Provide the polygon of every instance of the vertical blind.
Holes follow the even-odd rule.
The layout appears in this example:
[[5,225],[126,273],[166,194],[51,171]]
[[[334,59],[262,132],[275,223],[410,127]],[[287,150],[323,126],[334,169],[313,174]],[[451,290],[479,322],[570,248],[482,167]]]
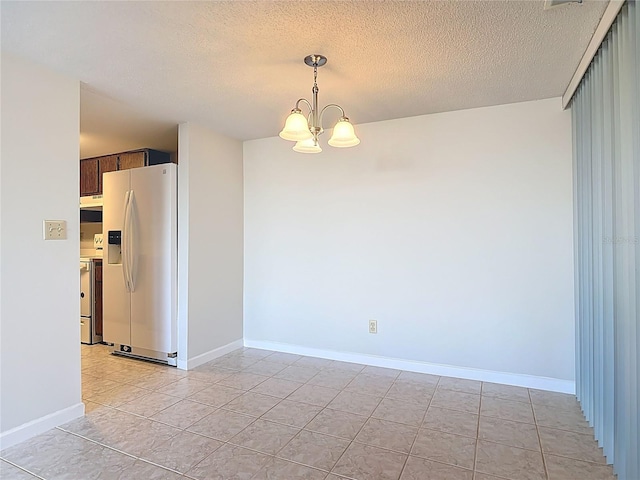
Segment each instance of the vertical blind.
[[597,439],[620,480],[640,480],[640,405],[639,401],[640,387],[640,132],[640,8],[635,1],[629,0],[623,7],[576,92],[571,104],[573,129],[574,163],[574,208],[577,362],[577,395],[587,418],[594,428]]

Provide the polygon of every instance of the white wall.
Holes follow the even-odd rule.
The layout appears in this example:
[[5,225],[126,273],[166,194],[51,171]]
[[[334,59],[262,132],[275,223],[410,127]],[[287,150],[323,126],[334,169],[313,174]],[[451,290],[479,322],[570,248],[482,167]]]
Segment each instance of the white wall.
[[[245,337],[250,344],[280,343],[333,352],[347,352],[573,381],[574,375],[574,331],[572,251],[572,174],[570,113],[561,111],[559,98],[401,119],[356,126],[362,144],[349,150],[326,146],[328,131],[321,140],[324,152],[315,156],[291,152],[292,144],[275,137],[244,143],[245,227]],[[368,319],[378,319],[378,335],[368,334]]]
[[[0,338],[0,427],[2,443],[4,447],[83,414],[80,383],[79,276],[78,270],[79,236],[78,192],[79,178],[79,82],[3,53],[1,77],[1,142],[0,213],[2,242],[0,248],[1,309]],[[68,239],[61,241],[43,241],[43,219],[67,220]]]
[[179,205],[178,218],[179,240],[179,365],[183,368],[192,368],[243,344],[243,184],[242,143],[192,123],[179,125],[179,185],[178,189]]

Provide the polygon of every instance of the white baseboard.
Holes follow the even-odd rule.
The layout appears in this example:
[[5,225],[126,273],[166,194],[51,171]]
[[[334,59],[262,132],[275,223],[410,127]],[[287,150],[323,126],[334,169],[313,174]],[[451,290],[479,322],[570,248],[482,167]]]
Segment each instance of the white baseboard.
[[199,366],[244,346],[243,338],[235,341],[192,358],[189,358],[186,362],[186,366],[184,361],[178,361],[178,368],[185,370],[191,370]]
[[20,425],[0,434],[0,450],[10,447],[37,435],[63,424],[80,417],[84,416],[85,407],[84,403],[79,403],[53,413]]
[[368,365],[429,374],[454,377],[517,386],[564,393],[575,394],[575,381],[529,375],[461,367],[372,355],[319,349],[290,344],[274,342],[245,339],[244,346],[248,347],[275,351]]

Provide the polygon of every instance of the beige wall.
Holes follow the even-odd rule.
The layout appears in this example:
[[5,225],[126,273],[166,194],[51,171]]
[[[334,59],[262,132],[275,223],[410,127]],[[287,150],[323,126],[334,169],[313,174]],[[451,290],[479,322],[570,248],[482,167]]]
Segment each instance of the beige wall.
[[242,143],[192,123],[179,126],[179,208],[178,212],[179,232],[179,358],[181,366],[193,367],[242,344],[243,332],[243,196]]
[[102,223],[93,223],[90,222],[86,223],[80,223],[80,247],[81,251],[86,250],[94,250],[94,235],[97,234],[102,233]]
[[[78,187],[79,179],[79,82],[3,53],[1,77],[1,169],[0,210],[1,214],[0,283],[0,429],[4,447],[83,414],[80,385],[79,276],[78,263],[79,241]],[[66,220],[68,230],[68,240],[44,241],[42,221],[46,219]]]

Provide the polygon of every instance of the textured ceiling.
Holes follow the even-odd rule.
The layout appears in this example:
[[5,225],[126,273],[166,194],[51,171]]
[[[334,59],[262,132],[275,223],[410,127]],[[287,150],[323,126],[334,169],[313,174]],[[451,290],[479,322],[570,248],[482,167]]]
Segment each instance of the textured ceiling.
[[[319,70],[320,104],[340,103],[355,124],[423,114],[553,97],[562,95],[606,6],[606,2],[589,0],[544,11],[543,0],[515,1],[347,1],[93,2],[1,2],[2,48],[84,81],[82,116],[83,137],[90,142],[117,115],[153,120],[158,131],[184,121],[195,121],[242,140],[276,135],[297,97],[310,97],[313,71],[301,61],[310,52],[327,55],[329,64]],[[131,121],[126,127],[133,132],[139,122]],[[118,135],[116,120],[109,135]]]

